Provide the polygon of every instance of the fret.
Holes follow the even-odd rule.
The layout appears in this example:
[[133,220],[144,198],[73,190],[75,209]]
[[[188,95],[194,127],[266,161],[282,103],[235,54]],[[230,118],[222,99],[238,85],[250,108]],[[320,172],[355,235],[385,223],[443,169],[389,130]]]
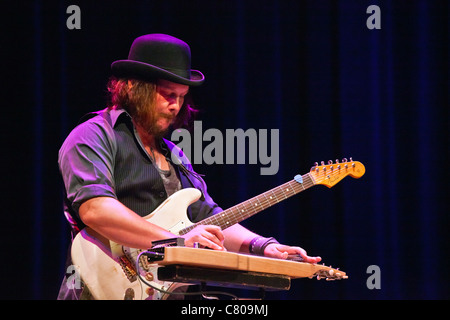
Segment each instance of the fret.
[[218,219],[220,223],[216,224],[221,227],[223,229],[225,229],[235,223],[231,222],[233,217],[230,213],[232,208],[231,208],[227,210],[215,215],[215,216],[219,215]]
[[265,197],[264,198],[264,204],[265,208],[267,208],[271,206],[272,204],[272,203],[267,197],[267,193],[269,192],[264,192],[261,196]]
[[289,183],[288,181],[286,188],[284,189],[285,191],[288,195],[288,197],[290,197],[296,194],[296,193],[293,186],[292,187],[292,182],[296,183],[298,183],[294,181],[290,181]]
[[295,189],[297,193],[305,190],[305,186],[304,185],[305,181],[305,177],[303,175],[302,177],[302,181],[301,183],[297,181],[294,180],[292,180],[296,182],[293,185],[294,191]]
[[225,226],[226,227],[228,227],[236,223],[245,219],[245,212],[242,212],[242,209],[238,208],[240,207],[234,206],[236,207],[232,207],[229,214],[230,217],[227,222]]
[[287,199],[286,195],[283,191],[282,188],[278,187],[277,186],[276,191],[279,197],[282,196],[284,201],[286,199]]
[[236,206],[235,206],[237,214],[239,214],[240,217],[244,218],[247,214],[248,210],[245,204],[245,202],[244,202],[240,204]]
[[268,193],[270,194],[269,196],[269,200],[270,198],[271,202],[276,201],[276,203],[280,202],[282,200],[279,200],[277,196],[274,192],[273,190],[269,190]]
[[262,211],[263,207],[261,205],[260,201],[259,200],[259,196],[254,198],[253,197],[252,206],[255,211],[260,211],[260,208]]
[[303,177],[302,175],[303,182],[301,183],[297,183],[297,186],[301,187],[302,189],[301,191],[305,190],[305,186],[304,185],[306,179],[305,175],[306,176],[305,174]]
[[306,189],[315,185],[314,181],[309,173],[308,173],[303,176],[305,189]]

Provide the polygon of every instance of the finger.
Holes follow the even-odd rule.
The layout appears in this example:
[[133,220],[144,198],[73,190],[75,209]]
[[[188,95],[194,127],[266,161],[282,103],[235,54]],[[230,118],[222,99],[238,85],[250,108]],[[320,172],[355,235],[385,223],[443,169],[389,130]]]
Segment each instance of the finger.
[[208,248],[216,250],[223,250],[225,249],[221,246],[215,243],[202,235],[196,235],[196,236],[189,239],[185,244],[186,246],[190,247],[194,247],[195,244],[197,244],[199,248]]
[[202,238],[201,241],[199,241],[200,244],[205,247],[208,248],[215,250],[223,251],[224,249],[224,247],[206,238]]
[[217,250],[224,250],[223,241],[224,240],[221,241],[220,238],[223,239],[223,237],[223,236],[219,227],[215,228],[210,228],[215,226],[205,226],[199,233],[197,237],[198,237],[198,242],[202,245],[209,248]]
[[312,263],[317,263],[321,261],[321,257],[319,256],[314,257],[308,256],[305,250],[303,249],[301,249],[300,255],[304,260],[305,262]]
[[186,246],[193,246],[194,243],[198,243],[201,246],[206,247],[217,250],[224,250],[223,244],[218,237],[223,238],[223,234],[221,237],[221,228],[213,226],[208,226],[200,225],[195,228],[188,233],[185,238],[187,239]]
[[206,225],[205,228],[205,230],[209,232],[215,236],[220,242],[223,242],[225,238],[224,237],[223,233],[220,227],[211,225]]
[[321,261],[321,257],[317,256],[318,257],[312,257],[308,255],[306,251],[302,248],[297,246],[293,247],[283,246],[283,250],[285,250],[289,253],[289,257],[294,260],[299,260],[296,257],[300,256],[301,260],[305,262],[312,263],[317,263]]
[[218,239],[217,236],[211,233],[207,232],[208,233],[203,233],[202,236],[204,238],[215,245],[219,247],[221,248],[219,249],[223,249],[223,242]]

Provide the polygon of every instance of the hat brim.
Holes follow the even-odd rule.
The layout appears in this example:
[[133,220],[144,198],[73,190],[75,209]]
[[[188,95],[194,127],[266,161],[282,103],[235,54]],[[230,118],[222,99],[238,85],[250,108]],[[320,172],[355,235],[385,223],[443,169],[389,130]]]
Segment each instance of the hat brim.
[[119,60],[112,63],[111,68],[112,74],[117,77],[132,78],[137,78],[150,81],[160,79],[168,80],[173,82],[190,86],[197,86],[203,84],[205,77],[199,70],[191,70],[190,78],[182,77],[169,71],[150,64],[132,60]]

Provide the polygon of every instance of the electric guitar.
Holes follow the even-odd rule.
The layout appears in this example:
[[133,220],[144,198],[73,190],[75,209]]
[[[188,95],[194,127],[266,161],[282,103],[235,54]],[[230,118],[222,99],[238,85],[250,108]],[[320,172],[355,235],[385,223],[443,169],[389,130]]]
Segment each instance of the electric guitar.
[[[153,300],[164,299],[177,288],[187,284],[159,281],[157,277],[157,269],[163,266],[156,263],[152,263],[143,257],[137,262],[138,256],[143,250],[125,247],[107,239],[87,226],[77,234],[72,243],[71,256],[76,270],[94,298],[102,300],[120,300],[124,299],[125,292],[131,288],[134,292],[134,298],[140,300],[149,299]],[[182,189],[166,199],[158,208],[144,218],[149,221],[177,235],[183,235],[199,225],[213,225],[220,226],[223,230],[252,216],[275,204],[303,191],[315,185],[324,185],[330,188],[347,176],[359,178],[366,172],[363,164],[351,159],[334,162],[329,161],[327,165],[316,163],[307,174],[295,176],[292,180],[194,224],[189,220],[186,213],[188,206],[200,198],[201,192],[194,188]],[[313,264],[318,267],[312,271],[322,274],[326,268],[326,275],[339,274],[327,267]]]

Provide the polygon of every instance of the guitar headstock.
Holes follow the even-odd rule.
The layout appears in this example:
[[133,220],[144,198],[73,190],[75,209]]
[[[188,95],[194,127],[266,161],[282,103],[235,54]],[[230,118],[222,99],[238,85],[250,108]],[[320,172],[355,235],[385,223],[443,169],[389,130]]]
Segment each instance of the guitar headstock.
[[327,165],[322,161],[320,166],[316,161],[315,165],[311,169],[310,174],[313,179],[315,184],[321,184],[331,188],[340,181],[347,176],[350,176],[354,178],[359,178],[363,176],[365,172],[365,167],[361,162],[353,161],[351,157],[349,162],[345,157],[342,161],[336,160],[334,164],[330,159]]
[[311,279],[315,277],[317,278],[317,280],[325,279],[328,281],[336,280],[349,279],[345,272],[338,269],[333,268],[324,264],[313,264],[305,262],[304,261],[303,257],[298,254],[289,254],[287,259],[308,265],[312,267],[312,272],[309,278]]
[[347,279],[348,279],[348,277],[345,272],[333,268],[320,265],[315,265],[319,268],[318,269],[314,274],[313,276],[309,277],[311,279],[316,276],[317,280],[325,279],[328,281]]

